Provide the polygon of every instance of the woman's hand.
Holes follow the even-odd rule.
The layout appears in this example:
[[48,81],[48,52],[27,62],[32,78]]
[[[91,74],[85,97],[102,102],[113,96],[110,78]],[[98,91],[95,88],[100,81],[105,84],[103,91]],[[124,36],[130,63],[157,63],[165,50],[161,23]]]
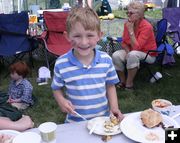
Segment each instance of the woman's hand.
[[129,34],[133,32],[134,32],[134,22],[128,21],[127,23],[127,27]]

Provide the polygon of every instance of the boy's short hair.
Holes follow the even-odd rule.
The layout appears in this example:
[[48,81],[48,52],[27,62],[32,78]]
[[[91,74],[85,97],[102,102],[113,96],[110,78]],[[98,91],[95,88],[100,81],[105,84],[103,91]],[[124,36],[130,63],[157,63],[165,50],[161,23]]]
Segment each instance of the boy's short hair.
[[9,68],[10,73],[12,73],[16,72],[16,73],[24,78],[26,77],[29,72],[29,68],[27,64],[25,62],[21,61],[20,61],[18,62],[17,62],[11,65]]
[[90,30],[94,31],[94,30],[98,32],[98,34],[101,30],[100,25],[100,20],[97,14],[94,10],[87,6],[88,7],[78,7],[78,8],[76,7],[71,10],[67,18],[66,23],[66,28],[68,35],[71,30],[73,26],[76,22],[80,22],[83,26],[85,29],[86,30]]

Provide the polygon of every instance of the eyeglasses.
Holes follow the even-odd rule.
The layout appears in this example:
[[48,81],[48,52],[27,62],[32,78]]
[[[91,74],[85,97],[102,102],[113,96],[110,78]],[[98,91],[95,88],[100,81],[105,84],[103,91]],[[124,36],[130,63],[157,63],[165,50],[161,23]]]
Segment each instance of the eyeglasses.
[[134,14],[135,14],[135,12],[129,11],[127,11],[126,14],[130,16]]

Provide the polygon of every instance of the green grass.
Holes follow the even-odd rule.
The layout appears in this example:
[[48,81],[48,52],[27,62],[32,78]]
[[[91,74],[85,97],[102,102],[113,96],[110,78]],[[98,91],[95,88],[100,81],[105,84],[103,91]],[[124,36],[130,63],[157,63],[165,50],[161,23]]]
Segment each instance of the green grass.
[[[168,68],[163,68],[163,78],[158,82],[153,84],[148,81],[149,77],[148,79],[149,74],[147,73],[145,69],[143,69],[140,71],[138,73],[135,80],[135,91],[133,92],[122,91],[118,91],[118,94],[120,106],[122,111],[126,113],[127,112],[132,112],[146,109],[151,107],[151,101],[154,99],[158,98],[162,98],[170,100],[174,105],[180,104],[180,100],[179,96],[180,90],[178,86],[180,83],[180,70],[179,72],[180,66],[180,57],[175,56],[176,62],[177,63],[173,66]],[[152,68],[154,72],[159,71],[158,68],[154,67]],[[166,72],[172,75],[172,77],[171,77],[164,73]]]
[[[122,112],[124,113],[138,111],[146,109],[151,107],[151,101],[154,99],[158,98],[162,98],[170,100],[174,104],[180,104],[180,97],[179,99],[180,88],[178,87],[180,84],[180,57],[175,56],[176,61],[175,65],[169,68],[164,68],[163,71],[169,73],[174,77],[170,77],[165,74],[163,74],[163,78],[157,83],[152,84],[148,81],[148,77],[149,75],[145,69],[141,69],[138,73],[135,80],[135,91],[131,92],[118,89],[117,88],[117,93],[119,102],[119,106]],[[54,99],[52,93],[50,86],[51,81],[50,80],[48,85],[44,85],[38,86],[36,82],[37,75],[37,71],[40,66],[43,66],[42,62],[36,61],[35,63],[35,67],[36,68],[32,69],[32,72],[28,78],[31,82],[32,83],[34,88],[33,93],[37,100],[34,106],[24,111],[24,114],[27,114],[31,116],[35,123],[36,127],[41,123],[47,121],[53,121],[57,123],[63,123],[65,118],[65,114],[60,111],[60,109]],[[10,79],[1,78],[0,82],[1,80],[0,90],[7,91],[7,89],[8,83]],[[157,67],[153,67],[153,72],[159,71]],[[1,71],[1,77],[7,72]]]
[[[169,100],[173,102],[173,104],[180,104],[180,97],[179,99],[180,88],[178,87],[180,84],[180,57],[175,56],[176,61],[175,65],[169,68],[164,69],[163,71],[172,74],[173,77],[169,77],[165,74],[163,74],[163,78],[157,83],[151,84],[148,80],[148,72],[144,69],[138,72],[135,81],[135,91],[133,92],[125,91],[117,89],[118,98],[119,102],[119,107],[123,113],[131,112],[143,110],[151,107],[151,100],[158,98],[164,98]],[[38,86],[36,82],[38,72],[38,68],[45,65],[45,61],[41,60],[35,60],[35,66],[32,71],[28,78],[34,86],[33,93],[37,100],[36,104],[32,107],[23,112],[31,116],[35,123],[36,127],[41,123],[47,121],[53,121],[57,123],[64,123],[65,114],[63,114],[54,99],[52,93],[50,86],[51,80],[48,85]],[[7,68],[0,64],[0,90],[7,92],[8,84],[10,79],[2,77],[7,73]],[[160,18],[160,12],[159,13],[155,11],[151,11],[146,14],[153,17],[153,13],[155,13],[156,18]],[[116,28],[111,28],[112,33],[116,33]],[[158,68],[152,67],[154,72],[158,71]],[[45,59],[42,55],[39,59]],[[102,28],[106,31],[105,27]],[[51,72],[53,71],[51,68]]]

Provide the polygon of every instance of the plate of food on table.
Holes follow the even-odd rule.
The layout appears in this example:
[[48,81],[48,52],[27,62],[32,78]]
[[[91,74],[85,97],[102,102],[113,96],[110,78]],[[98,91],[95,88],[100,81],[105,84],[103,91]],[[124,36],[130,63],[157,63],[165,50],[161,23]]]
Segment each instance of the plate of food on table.
[[13,130],[0,130],[0,143],[12,143],[13,140],[15,136],[18,136],[16,135],[20,134],[20,132]]
[[92,133],[99,135],[116,135],[120,133],[121,133],[120,126],[120,122],[115,116],[111,115],[110,117],[106,116],[97,117],[92,119],[88,121],[87,126],[87,127],[91,133],[92,130]]
[[127,115],[122,121],[120,125],[121,130],[124,135],[133,140],[137,142],[144,143],[164,143],[165,141],[165,128],[178,128],[179,126],[177,122],[173,119],[168,116],[162,114],[150,108],[140,112],[138,112]]

